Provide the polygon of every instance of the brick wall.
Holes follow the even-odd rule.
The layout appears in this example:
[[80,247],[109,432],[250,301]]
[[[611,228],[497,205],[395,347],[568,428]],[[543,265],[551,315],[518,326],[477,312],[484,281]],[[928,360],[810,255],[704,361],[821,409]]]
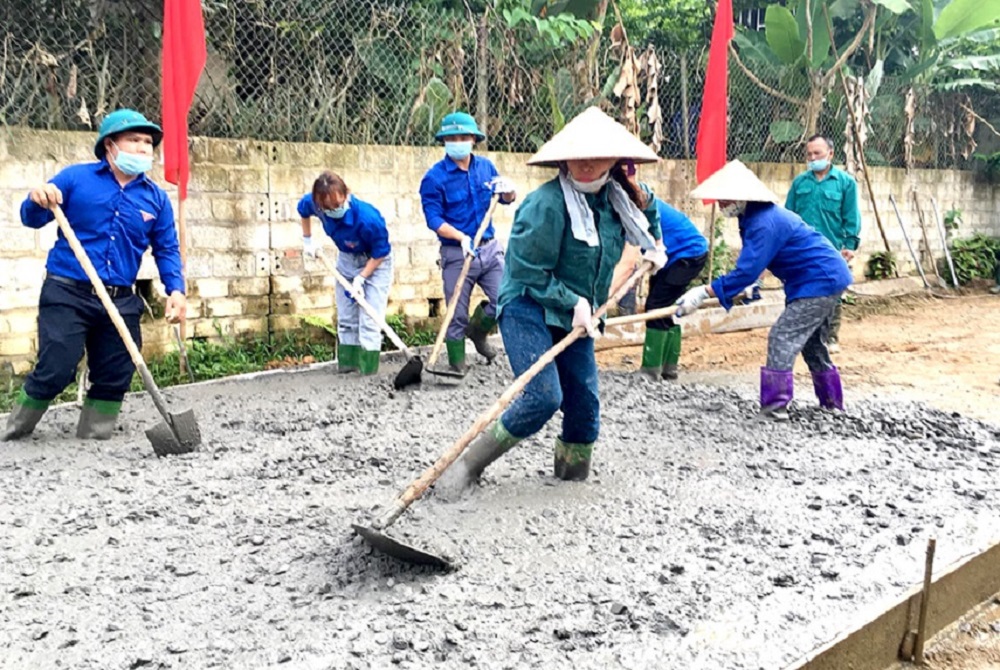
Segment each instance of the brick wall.
[[[319,263],[300,256],[301,234],[296,204],[322,169],[339,172],[358,197],[375,204],[388,222],[394,251],[394,282],[388,309],[419,320],[429,317],[432,301],[444,300],[436,262],[438,245],[423,221],[417,191],[423,172],[443,155],[438,147],[349,146],[196,138],[192,139],[192,177],[185,213],[188,227],[189,337],[271,331],[298,327],[303,314],[333,318],[333,283]],[[91,159],[95,134],[8,129],[0,137],[0,322],[0,359],[23,373],[36,353],[35,318],[46,253],[55,240],[55,225],[36,231],[20,226],[19,206],[30,188],[50,178],[65,165]],[[936,197],[942,211],[955,206],[963,210],[965,225],[959,234],[965,236],[977,231],[1000,237],[1000,190],[974,181],[971,174],[951,171],[906,171],[880,168],[873,171],[873,184],[888,238],[907,272],[912,269],[899,226],[886,198],[895,194],[915,245],[921,238],[910,192]],[[710,209],[686,197],[695,176],[692,162],[669,160],[643,170],[643,177],[663,198],[687,212],[703,230],[707,230]],[[488,154],[502,174],[515,180],[521,197],[554,175],[552,170],[526,167],[524,155]],[[861,279],[866,252],[881,250],[882,244],[866,194],[862,190],[862,255],[854,269]],[[782,197],[802,166],[765,164],[751,166]],[[169,328],[151,322],[144,329],[147,354],[169,347]],[[500,239],[508,237],[514,207],[498,207],[495,221]],[[739,247],[735,221],[723,226],[727,243]],[[147,257],[140,278],[155,278],[155,267]],[[930,246],[939,253],[941,247],[935,228],[928,227]],[[164,185],[159,167],[152,178]],[[333,243],[320,234],[327,250]]]

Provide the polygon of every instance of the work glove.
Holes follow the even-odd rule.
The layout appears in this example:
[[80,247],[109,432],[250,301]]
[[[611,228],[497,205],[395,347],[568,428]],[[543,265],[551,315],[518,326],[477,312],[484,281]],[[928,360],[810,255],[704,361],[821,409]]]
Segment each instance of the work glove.
[[679,318],[696,311],[709,297],[708,286],[702,285],[689,290],[675,302],[678,308],[674,316]]
[[589,301],[584,298],[580,297],[574,308],[572,324],[573,327],[583,327],[589,337],[594,338],[598,337],[599,333],[593,323],[593,310]]
[[304,235],[302,239],[303,241],[303,256],[310,258],[318,258],[321,254],[320,245],[315,242],[311,236],[306,236]]
[[513,193],[516,191],[516,187],[512,179],[499,176],[496,176],[487,183],[493,194],[504,194]]
[[358,274],[353,278],[352,283],[353,290],[352,291],[354,298],[360,297],[364,298],[364,288],[366,283],[366,279],[362,275]]
[[462,249],[466,256],[474,257],[478,255],[478,251],[473,244],[474,240],[470,236],[463,234],[460,243]]
[[757,301],[761,299],[760,286],[759,281],[756,281],[742,291],[743,298],[742,303],[747,304]]
[[666,266],[668,259],[667,253],[665,248],[661,246],[657,246],[652,249],[645,251],[642,255],[643,260],[647,261],[653,264],[653,273],[657,272]]

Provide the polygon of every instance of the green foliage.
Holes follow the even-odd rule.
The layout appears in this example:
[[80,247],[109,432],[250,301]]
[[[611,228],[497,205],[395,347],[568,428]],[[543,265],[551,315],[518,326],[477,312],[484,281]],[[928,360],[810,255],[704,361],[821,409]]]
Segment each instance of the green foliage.
[[981,234],[976,234],[970,238],[953,240],[950,245],[953,261],[958,279],[961,284],[966,284],[975,279],[991,279],[996,275],[998,259],[1000,252],[1000,239],[988,237]]
[[532,26],[537,36],[543,39],[551,48],[559,48],[571,45],[581,39],[588,39],[595,31],[595,25],[589,21],[578,18],[569,12],[557,13],[547,13],[540,16],[533,14],[523,7],[516,6],[504,9],[500,12],[508,26],[513,29],[524,24]]
[[996,27],[1000,26],[1000,3],[981,0],[951,0],[942,9],[933,26],[934,35],[939,40],[965,35],[985,28]]
[[710,34],[714,16],[710,4],[700,0],[673,0],[669,2],[651,2],[647,0],[617,0],[623,23],[630,41],[637,48],[642,48],[648,43],[659,49],[674,50],[686,50],[706,43]]
[[785,143],[798,140],[802,137],[804,129],[800,122],[795,121],[781,120],[771,122],[769,129],[771,137],[776,143]]
[[799,33],[799,28],[795,18],[791,11],[782,5],[772,4],[767,9],[765,15],[765,35],[768,45],[776,56],[786,65],[791,65],[797,62],[803,54],[805,47],[805,41]]
[[959,228],[961,223],[963,223],[962,216],[962,210],[953,208],[945,212],[943,217],[943,221],[946,233],[954,232]]
[[974,166],[976,172],[984,177],[990,184],[1000,184],[1000,151],[989,155],[974,154],[975,161]]
[[[387,315],[386,320],[387,324],[393,329],[404,343],[408,346],[424,346],[434,344],[437,334],[435,330],[428,328],[411,328],[407,323],[404,315],[396,313]],[[383,344],[383,350],[390,350],[394,349],[391,342],[386,339]]]
[[714,243],[711,256],[712,273],[710,278],[708,274],[708,263],[697,280],[701,283],[708,283],[732,270],[735,265],[733,250],[725,241],[723,227],[726,221],[726,217],[717,217],[714,228]]
[[872,253],[869,258],[866,267],[865,274],[866,278],[873,280],[886,279],[891,278],[896,276],[897,268],[897,263],[894,253],[881,251]]

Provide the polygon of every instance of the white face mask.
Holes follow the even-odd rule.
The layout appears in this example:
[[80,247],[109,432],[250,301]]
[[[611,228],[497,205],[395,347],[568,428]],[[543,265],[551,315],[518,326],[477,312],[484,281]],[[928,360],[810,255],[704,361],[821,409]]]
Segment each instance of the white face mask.
[[720,208],[721,215],[728,218],[731,217],[737,217],[744,212],[748,201],[736,201],[724,207]]
[[608,182],[610,175],[610,170],[591,181],[587,182],[580,182],[573,178],[572,175],[567,175],[570,182],[574,189],[582,193],[593,194],[598,192]]

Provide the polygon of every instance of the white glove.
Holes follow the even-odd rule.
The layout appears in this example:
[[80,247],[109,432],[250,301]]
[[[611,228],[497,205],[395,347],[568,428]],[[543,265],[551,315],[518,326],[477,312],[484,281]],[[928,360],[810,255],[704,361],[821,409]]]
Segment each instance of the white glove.
[[473,245],[473,240],[470,236],[463,234],[460,243],[461,247],[466,255],[475,257],[476,253],[476,249]]
[[496,176],[486,184],[491,188],[492,193],[497,194],[504,194],[516,192],[516,187],[512,179],[499,176]]
[[311,236],[303,236],[303,256],[311,258],[318,258],[321,254],[321,249],[319,244],[315,243]]
[[657,246],[652,249],[645,251],[642,255],[643,260],[652,263],[654,267],[653,272],[657,272],[666,266],[668,259],[667,253],[665,248],[661,246]]
[[358,274],[353,278],[352,283],[352,293],[355,298],[360,297],[364,298],[364,288],[366,283],[366,279],[362,275]]
[[593,323],[593,310],[591,304],[584,298],[580,297],[573,311],[572,327],[583,327],[589,337],[596,338],[599,334]]
[[703,285],[689,290],[675,302],[678,308],[674,316],[679,318],[695,311],[709,298],[708,287]]

